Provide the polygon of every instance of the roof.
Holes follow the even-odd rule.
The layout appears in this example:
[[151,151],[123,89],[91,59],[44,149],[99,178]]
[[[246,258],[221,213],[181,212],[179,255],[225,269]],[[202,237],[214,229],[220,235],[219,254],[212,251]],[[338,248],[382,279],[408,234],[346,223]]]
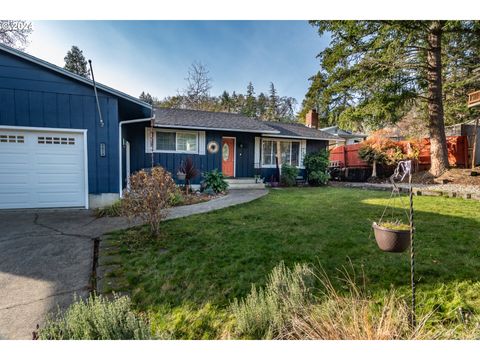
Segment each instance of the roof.
[[343,138],[349,139],[354,138],[364,138],[368,137],[368,135],[360,133],[354,133],[348,130],[344,130],[339,127],[340,126],[334,125],[336,126],[332,126],[319,129],[330,134],[333,134]]
[[232,113],[203,111],[182,109],[164,108],[155,108],[155,126],[160,127],[198,129],[222,130],[226,131],[264,133],[273,134],[279,134],[280,132],[259,119],[248,117],[244,115]]
[[308,127],[303,124],[299,123],[268,122],[265,123],[269,126],[279,131],[279,136],[293,138],[300,138],[316,140],[338,140],[338,137],[317,129]]
[[[92,80],[73,73],[60,67],[43,60],[21,51],[10,47],[0,43],[0,49],[6,52],[51,70],[73,79],[77,81],[81,82],[93,87],[93,82]],[[105,92],[135,103],[150,109],[151,107],[149,104],[144,102],[137,98],[97,82],[96,83],[96,88]]]

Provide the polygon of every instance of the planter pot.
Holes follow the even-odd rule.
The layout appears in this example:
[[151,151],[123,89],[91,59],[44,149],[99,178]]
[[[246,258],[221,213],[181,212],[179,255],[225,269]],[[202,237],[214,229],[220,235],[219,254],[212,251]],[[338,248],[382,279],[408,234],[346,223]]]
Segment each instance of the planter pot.
[[372,226],[374,230],[374,233],[377,244],[382,251],[399,253],[405,251],[410,245],[411,240],[410,235],[410,230],[394,230],[386,228],[380,226],[374,222]]
[[177,179],[180,181],[184,181],[186,177],[186,175],[187,174],[183,173],[178,172],[177,175]]

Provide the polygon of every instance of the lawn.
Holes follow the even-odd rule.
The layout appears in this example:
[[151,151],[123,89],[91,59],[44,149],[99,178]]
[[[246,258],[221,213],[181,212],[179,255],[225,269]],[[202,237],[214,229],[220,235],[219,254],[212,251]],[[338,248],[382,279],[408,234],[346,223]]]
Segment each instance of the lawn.
[[[155,326],[176,338],[221,338],[231,319],[227,311],[229,304],[236,298],[246,296],[253,284],[262,285],[273,267],[283,260],[289,266],[297,262],[320,264],[333,279],[339,274],[337,270],[352,263],[358,276],[364,274],[367,290],[374,296],[380,295],[393,286],[406,296],[409,292],[409,254],[383,253],[378,249],[372,234],[371,223],[379,219],[390,194],[382,192],[326,187],[272,190],[269,195],[251,203],[209,213],[165,222],[162,229],[163,233],[161,240],[150,240],[145,227],[113,233],[109,241],[119,254],[119,263],[111,274],[119,279],[120,289],[130,293],[136,307],[152,316]],[[445,317],[455,317],[457,307],[480,312],[480,203],[475,201],[437,197],[415,197],[415,204],[418,296],[420,307],[427,310],[435,308]]]

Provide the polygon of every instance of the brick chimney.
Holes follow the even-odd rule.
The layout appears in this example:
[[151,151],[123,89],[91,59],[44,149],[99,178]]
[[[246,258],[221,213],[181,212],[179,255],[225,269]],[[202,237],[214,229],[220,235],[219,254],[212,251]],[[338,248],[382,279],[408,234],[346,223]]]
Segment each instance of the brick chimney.
[[306,115],[305,124],[307,127],[318,129],[318,114],[315,109],[311,109]]

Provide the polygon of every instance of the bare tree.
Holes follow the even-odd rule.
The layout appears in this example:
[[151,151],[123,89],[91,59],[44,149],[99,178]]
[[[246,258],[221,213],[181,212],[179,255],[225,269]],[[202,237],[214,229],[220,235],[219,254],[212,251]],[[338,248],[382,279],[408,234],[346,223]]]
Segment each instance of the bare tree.
[[18,20],[0,20],[0,42],[6,45],[23,51],[28,43],[28,37],[33,31],[31,22],[29,22]]
[[209,71],[203,63],[199,62],[193,62],[190,67],[188,71],[188,75],[186,79],[187,83],[187,87],[184,91],[184,95],[187,102],[186,106],[192,109],[199,110],[203,109],[203,105],[206,103],[210,96],[210,90],[212,86],[212,80],[209,76]]

